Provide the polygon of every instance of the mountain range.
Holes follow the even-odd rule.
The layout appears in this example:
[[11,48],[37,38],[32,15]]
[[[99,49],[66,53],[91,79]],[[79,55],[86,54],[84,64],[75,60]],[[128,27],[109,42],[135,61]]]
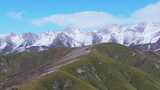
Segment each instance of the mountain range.
[[137,23],[139,24],[117,25],[109,25],[96,31],[86,31],[71,27],[66,29],[62,32],[52,32],[34,33],[26,33],[19,35],[13,33],[6,35],[0,35],[0,90],[160,90],[160,23]]
[[106,26],[98,30],[94,31],[93,30],[87,31],[81,30],[78,28],[71,27],[63,29],[65,30],[61,32],[54,32],[54,31],[38,33],[37,34],[33,33],[26,33],[19,35],[12,33],[4,35],[0,35],[0,52],[2,53],[21,52],[26,50],[30,48],[35,48],[40,51],[43,50],[44,50],[49,47],[71,47],[71,48],[75,47],[79,47],[96,44],[109,42],[121,44],[127,46],[133,46],[140,47],[140,46],[145,44],[145,50],[152,50],[156,51],[160,49],[159,44],[158,45],[155,43],[159,43],[160,33],[160,23],[136,23],[138,24],[119,25],[115,24]]

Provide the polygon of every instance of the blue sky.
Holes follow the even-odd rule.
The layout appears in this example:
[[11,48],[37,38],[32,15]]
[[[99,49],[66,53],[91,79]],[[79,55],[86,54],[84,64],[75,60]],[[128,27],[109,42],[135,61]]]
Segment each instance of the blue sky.
[[[97,26],[103,25],[103,23],[109,23],[105,21],[113,22],[117,22],[121,21],[126,22],[131,21],[132,17],[145,17],[143,20],[149,19],[150,16],[144,16],[143,14],[151,15],[152,16],[156,13],[156,17],[159,16],[156,12],[156,10],[160,10],[159,6],[160,7],[159,0],[0,0],[0,34],[12,32],[18,33],[31,32],[41,32],[53,30],[57,30],[68,26],[71,25],[79,27],[79,28],[89,28],[95,26],[99,27]],[[97,21],[101,22],[100,23],[100,24],[95,23],[91,23]],[[155,12],[151,12],[152,11],[150,10],[155,11]],[[87,18],[87,21],[84,20]],[[83,26],[85,23],[84,27]]]

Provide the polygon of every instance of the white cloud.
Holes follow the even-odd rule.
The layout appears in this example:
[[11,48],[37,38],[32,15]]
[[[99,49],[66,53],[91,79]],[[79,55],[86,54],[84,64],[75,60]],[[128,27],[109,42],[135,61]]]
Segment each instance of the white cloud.
[[160,2],[156,2],[158,3],[151,4],[145,7],[140,9],[133,13],[131,17],[136,21],[141,22],[160,22]]
[[7,16],[13,19],[22,19],[23,17],[23,12],[21,11],[9,11],[11,12],[7,12]]
[[39,19],[35,20],[32,21],[33,24],[37,25],[41,25],[51,23],[56,24],[60,26],[66,26],[70,25],[73,26],[71,25],[81,28],[94,28],[101,27],[107,24],[113,24],[118,22],[121,18],[118,17],[114,17],[114,16],[108,13],[103,12],[87,11],[86,12],[82,12],[69,14],[61,14],[53,15]]
[[43,25],[51,23],[56,25],[63,26],[71,26],[69,25],[75,26],[81,28],[94,28],[103,27],[104,25],[111,24],[116,24],[139,22],[160,22],[160,2],[156,2],[158,3],[151,4],[146,6],[146,7],[139,9],[131,14],[129,17],[122,17],[116,16],[106,12],[104,12],[88,11],[75,13],[67,14],[57,14],[42,18],[38,19],[32,21],[32,24],[37,25]]

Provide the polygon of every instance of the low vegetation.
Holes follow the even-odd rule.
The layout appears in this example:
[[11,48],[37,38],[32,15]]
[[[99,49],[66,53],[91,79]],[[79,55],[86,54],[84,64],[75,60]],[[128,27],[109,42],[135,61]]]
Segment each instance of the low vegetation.
[[58,70],[58,71],[40,78],[41,79],[36,79],[25,83],[16,87],[19,90],[160,90],[160,56],[155,53],[150,52],[146,52],[136,51],[128,48],[121,45],[110,43],[106,44],[104,44],[96,45],[91,47],[91,53],[87,55],[79,57],[77,58],[80,59],[80,60],[70,64],[64,66]]

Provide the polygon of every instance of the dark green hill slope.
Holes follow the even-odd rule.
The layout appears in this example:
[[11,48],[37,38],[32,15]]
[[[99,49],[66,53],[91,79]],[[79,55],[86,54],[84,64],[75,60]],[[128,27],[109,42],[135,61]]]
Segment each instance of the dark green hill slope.
[[49,48],[51,49],[41,52],[29,52],[15,53],[14,55],[14,53],[6,55],[0,55],[0,82],[5,80],[9,78],[11,78],[16,75],[21,73],[33,70],[40,67],[41,66],[52,63],[56,62],[58,60],[67,53],[71,51],[71,49],[67,48]]
[[78,61],[75,62],[64,66],[62,67],[57,71],[51,74],[49,74],[38,79],[33,80],[25,83],[16,87],[19,90],[160,90],[160,56],[156,54],[151,52],[147,52],[135,51],[121,45],[109,43],[107,44],[101,44],[93,46],[92,45],[90,49],[91,51],[88,55],[80,56],[82,57],[77,57]]

